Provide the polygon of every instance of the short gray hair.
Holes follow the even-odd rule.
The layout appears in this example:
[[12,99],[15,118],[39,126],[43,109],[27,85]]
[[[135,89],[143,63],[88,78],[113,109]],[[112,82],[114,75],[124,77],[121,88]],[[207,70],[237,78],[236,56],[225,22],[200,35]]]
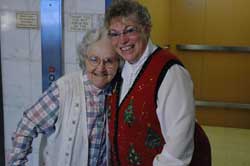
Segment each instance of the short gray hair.
[[152,26],[150,13],[149,12],[147,8],[138,2],[134,0],[117,0],[113,2],[107,10],[105,14],[105,26],[108,28],[110,25],[111,20],[116,17],[126,17],[135,16],[136,20],[138,24],[144,27],[145,26],[151,27]]
[[80,67],[83,69],[85,69],[85,58],[87,55],[87,51],[88,49],[91,45],[105,37],[107,37],[107,31],[105,27],[99,27],[101,28],[97,28],[89,30],[86,33],[78,47],[79,62]]

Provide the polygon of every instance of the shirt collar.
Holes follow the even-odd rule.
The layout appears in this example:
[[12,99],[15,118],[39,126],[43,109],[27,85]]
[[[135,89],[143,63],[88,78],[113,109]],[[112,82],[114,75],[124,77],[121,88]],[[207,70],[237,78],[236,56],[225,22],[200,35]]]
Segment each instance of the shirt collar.
[[108,94],[109,94],[111,90],[110,85],[107,85],[105,88],[101,89],[97,87],[89,80],[86,72],[83,72],[83,82],[84,84],[87,88],[90,93],[97,96],[97,95]]
[[122,74],[123,79],[124,78],[126,78],[126,73],[133,73],[137,75],[141,68],[144,63],[147,59],[157,48],[157,46],[152,43],[151,39],[149,39],[147,45],[147,46],[143,54],[136,63],[131,64],[126,61],[125,62]]

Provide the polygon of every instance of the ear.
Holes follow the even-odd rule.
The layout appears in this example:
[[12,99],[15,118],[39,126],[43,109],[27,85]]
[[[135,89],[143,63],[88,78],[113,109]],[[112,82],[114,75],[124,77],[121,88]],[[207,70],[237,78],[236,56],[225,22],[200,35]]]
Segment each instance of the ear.
[[147,25],[139,27],[141,28],[141,34],[144,39],[145,37],[146,42],[150,37],[151,27],[150,25]]
[[142,29],[144,29],[144,33],[148,35],[146,36],[150,36],[151,28],[151,26],[149,25],[146,26]]

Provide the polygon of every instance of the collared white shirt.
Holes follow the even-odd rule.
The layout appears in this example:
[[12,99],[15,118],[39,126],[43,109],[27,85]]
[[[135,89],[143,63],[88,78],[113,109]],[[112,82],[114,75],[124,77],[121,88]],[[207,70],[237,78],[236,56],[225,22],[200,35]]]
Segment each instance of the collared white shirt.
[[[121,90],[121,94],[119,103],[121,103],[122,99],[124,98],[127,93],[129,89],[132,85],[136,77],[140,71],[144,63],[151,54],[153,52],[158,48],[153,44],[151,40],[149,40],[148,45],[146,48],[146,49],[143,54],[140,58],[136,63],[131,64],[126,61],[123,67],[122,74],[123,82]],[[124,79],[125,78],[127,79]]]
[[[155,157],[153,163],[154,166],[186,166],[191,161],[192,155],[194,148],[193,137],[195,121],[195,113],[194,108],[195,106],[193,94],[193,84],[190,76],[187,70],[179,65],[173,65],[168,71],[163,80],[158,92],[157,99],[157,108],[156,112],[161,126],[161,130],[166,143],[163,148],[162,152]],[[149,56],[154,52],[157,47],[149,40],[147,47],[142,56],[136,63],[132,64],[126,62],[122,71],[123,84],[122,84],[120,100],[120,104],[131,87],[136,77],[140,71],[143,65]]]

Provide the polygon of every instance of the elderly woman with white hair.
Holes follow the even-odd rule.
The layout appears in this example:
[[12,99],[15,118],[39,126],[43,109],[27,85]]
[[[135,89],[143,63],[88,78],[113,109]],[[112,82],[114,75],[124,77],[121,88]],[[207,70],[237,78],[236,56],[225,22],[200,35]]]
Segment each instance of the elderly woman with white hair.
[[43,134],[43,139],[41,149],[43,156],[40,164],[48,166],[85,166],[89,165],[94,166],[101,166],[108,165],[107,156],[108,151],[107,144],[107,115],[105,107],[105,98],[111,89],[111,83],[117,73],[119,66],[119,57],[113,50],[105,28],[88,31],[82,41],[79,48],[80,58],[80,64],[82,71],[69,74],[63,76],[52,84],[43,94],[41,98],[32,106],[24,112],[22,117],[12,138],[13,146],[8,163],[11,165],[27,165],[28,160],[27,157],[32,151],[32,142],[39,134]]

